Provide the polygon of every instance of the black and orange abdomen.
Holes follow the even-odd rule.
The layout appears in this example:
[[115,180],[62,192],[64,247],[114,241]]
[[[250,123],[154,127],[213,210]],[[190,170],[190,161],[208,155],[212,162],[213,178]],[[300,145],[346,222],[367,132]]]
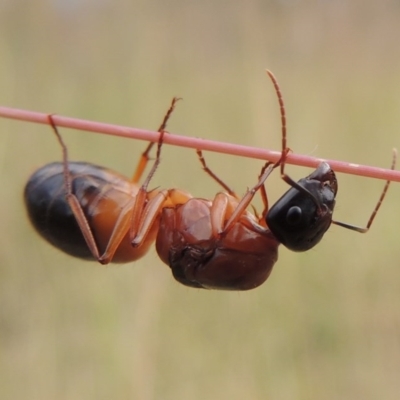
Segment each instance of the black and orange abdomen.
[[[24,196],[29,217],[34,227],[41,236],[54,246],[68,254],[85,260],[95,260],[86,243],[73,213],[66,199],[65,183],[62,162],[55,162],[46,165],[35,172],[30,178],[25,187]],[[105,249],[115,225],[123,209],[131,210],[136,195],[138,191],[138,186],[119,173],[110,170],[93,164],[82,162],[69,162],[68,166],[72,185],[72,192],[77,198],[87,219],[101,254]],[[113,258],[113,262],[121,263],[135,260],[143,256],[154,240],[159,224],[155,225],[148,234],[148,239],[139,248],[135,248],[130,245],[129,235],[128,231]]]

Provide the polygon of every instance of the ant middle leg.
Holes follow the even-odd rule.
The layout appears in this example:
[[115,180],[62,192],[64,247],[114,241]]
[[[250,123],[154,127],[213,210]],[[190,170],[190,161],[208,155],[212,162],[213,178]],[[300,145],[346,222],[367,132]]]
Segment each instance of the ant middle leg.
[[[137,165],[133,176],[131,180],[134,184],[139,182],[150,159],[149,154],[155,143],[154,142],[150,142],[142,154]],[[160,132],[164,132],[166,128],[169,119],[171,115],[175,108],[176,103],[182,98],[174,97],[168,110],[164,117],[163,121],[157,131]]]
[[[174,97],[168,110],[158,130],[160,134],[157,146],[157,151],[155,160],[152,167],[143,183],[131,203],[127,204],[122,210],[119,218],[113,231],[108,245],[106,251],[107,255],[114,254],[123,239],[128,231],[133,244],[135,238],[140,240],[136,241],[135,246],[138,247],[145,240],[148,233],[152,227],[157,217],[157,213],[154,212],[152,206],[156,200],[150,201],[148,200],[149,193],[147,189],[150,182],[160,162],[161,150],[167,122],[173,111],[176,103],[180,98]],[[139,180],[148,161],[148,153],[155,143],[151,142],[147,147],[140,160],[135,174]],[[156,195],[157,200],[161,205],[166,193],[162,191]]]
[[205,159],[203,155],[202,150],[198,149],[197,148],[196,152],[198,156],[199,160],[202,165],[204,171],[214,180],[230,195],[236,198],[237,199],[239,199],[238,195],[220,178],[210,169],[206,163]]

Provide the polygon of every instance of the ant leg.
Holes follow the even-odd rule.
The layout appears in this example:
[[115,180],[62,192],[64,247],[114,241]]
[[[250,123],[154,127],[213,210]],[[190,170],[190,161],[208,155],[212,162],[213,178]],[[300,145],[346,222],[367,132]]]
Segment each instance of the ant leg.
[[63,169],[66,199],[73,213],[89,249],[91,252],[94,258],[100,261],[100,254],[88,221],[76,196],[72,192],[72,181],[69,169],[68,154],[67,148],[54,122],[52,115],[48,115],[48,120],[60,144],[62,149],[63,165]]
[[[196,150],[197,154],[205,172],[221,186],[226,190],[226,192],[238,200],[240,200],[239,196],[221,179],[208,167],[206,163],[201,150]],[[260,191],[264,207],[263,216],[268,210],[268,201],[265,187],[261,185]],[[268,161],[263,167],[259,176],[259,180],[266,169],[270,164]],[[258,219],[262,219],[258,215],[257,211],[254,206],[252,206],[254,213]],[[282,159],[282,158],[275,164],[274,168],[278,166]]]
[[150,142],[143,153],[141,155],[138,163],[135,169],[134,175],[133,176],[131,180],[132,183],[138,183],[140,180],[146,167],[148,162],[150,159],[149,154],[151,150],[154,145],[154,142]]
[[185,204],[192,196],[175,188],[171,190],[163,190],[157,193],[154,197],[149,200],[145,197],[145,204],[141,200],[133,199],[125,205],[121,211],[112,233],[106,250],[100,258],[100,262],[105,263],[109,263],[128,231],[130,232],[131,246],[138,247],[146,241],[147,236],[156,223],[161,211],[167,202],[174,204]]
[[235,192],[210,169],[206,163],[205,159],[203,155],[202,150],[198,149],[197,148],[196,152],[198,156],[199,160],[202,165],[204,171],[213,179],[230,195],[236,198],[236,199],[240,199],[239,198]]
[[272,172],[277,165],[270,162],[268,162],[263,169],[263,172],[256,185],[251,189],[247,191],[247,192],[240,201],[236,208],[229,219],[225,225],[223,229],[224,232],[230,229],[230,227],[237,222],[252,200],[257,191],[261,188],[268,177]]
[[[167,122],[174,109],[175,105],[179,98],[174,97],[159,129],[160,134],[158,142],[156,157],[154,163],[143,184],[138,191],[134,199],[124,206],[115,225],[105,252],[101,257],[101,262],[111,260],[127,232],[129,231],[131,240],[137,236],[148,213],[147,205],[148,199],[148,195],[147,188],[160,162],[160,158],[163,139]],[[146,157],[148,152],[152,147],[154,143],[150,143],[145,151],[142,155],[142,158],[139,162],[138,169],[135,174],[141,176],[147,163]],[[145,233],[152,227],[150,225]],[[141,243],[145,238],[145,234],[143,236]],[[160,193],[161,197],[163,192]]]
[[[157,148],[156,158],[152,167],[140,189],[136,197],[135,206],[139,210],[139,205],[144,205],[147,194],[147,189],[148,185],[160,163],[161,150],[167,122],[170,116],[174,109],[176,102],[181,99],[174,97],[172,101],[171,105],[166,114],[161,125],[160,126],[158,132],[160,133]],[[153,144],[152,142],[148,147],[152,146]],[[143,200],[139,199],[139,197],[143,197]]]
[[137,232],[146,209],[147,195],[148,197],[147,187],[160,161],[160,151],[164,132],[162,131],[160,135],[156,160],[144,183],[134,198],[131,199],[121,210],[110,237],[106,248],[103,254],[99,259],[101,263],[106,264],[110,262],[128,231],[131,231],[131,237],[136,235]]
[[171,203],[171,205],[180,204],[184,204],[193,197],[185,192],[178,189],[172,189],[170,190],[163,190],[157,193],[155,197],[151,199],[146,203],[137,223],[133,223],[131,227],[130,236],[132,246],[137,247],[143,243],[147,235],[159,216],[161,211],[166,205],[166,203]]
[[[264,221],[269,209],[269,205],[268,198],[265,186],[265,184],[263,184],[260,188],[260,195],[262,199],[264,207],[263,210],[262,214],[262,218],[258,218],[261,220],[259,221]],[[287,155],[290,150],[291,149],[287,148],[282,152],[280,159],[273,165],[273,169],[274,169],[281,165],[285,163],[285,160]],[[261,170],[259,177],[260,179],[263,174],[270,163],[268,161],[263,167]]]
[[130,226],[130,232],[131,242],[137,236],[141,223],[141,222],[145,216],[145,207],[147,202],[148,194],[147,188],[160,162],[161,149],[163,141],[164,131],[161,131],[158,143],[157,150],[156,158],[152,168],[149,173],[146,179],[140,188],[137,194],[136,193],[134,204],[132,210]]
[[[167,122],[174,109],[176,102],[180,100],[180,98],[174,97],[170,107],[167,112],[159,129],[160,134],[157,147],[156,159],[155,160],[153,166],[141,187],[140,188],[135,198],[131,216],[130,233],[130,237],[132,244],[138,245],[138,242],[141,242],[150,228],[151,224],[146,228],[143,224],[147,221],[153,223],[159,212],[161,205],[151,208],[148,204],[148,193],[147,188],[154,174],[160,163],[161,150]],[[161,202],[160,205],[166,201],[165,191],[161,191],[155,202],[158,204],[157,201]],[[148,219],[149,212],[153,219]],[[143,236],[138,239],[139,233]]]
[[[131,180],[134,183],[138,183],[141,178],[149,160],[150,159],[149,154],[151,150],[155,143],[154,142],[150,142],[143,153],[142,153],[138,163],[136,167],[135,172]],[[176,103],[182,98],[173,97],[170,107],[167,112],[159,128],[158,127],[158,132],[165,131],[167,123],[171,115],[174,110]]]
[[[368,221],[366,226],[364,228],[341,222],[332,220],[332,223],[342,227],[348,229],[361,233],[367,233],[370,228],[384,199],[386,195],[391,182],[389,179],[385,184],[385,185],[378,201]],[[393,157],[391,167],[392,170],[394,170],[396,165],[397,157],[397,150],[393,148]]]

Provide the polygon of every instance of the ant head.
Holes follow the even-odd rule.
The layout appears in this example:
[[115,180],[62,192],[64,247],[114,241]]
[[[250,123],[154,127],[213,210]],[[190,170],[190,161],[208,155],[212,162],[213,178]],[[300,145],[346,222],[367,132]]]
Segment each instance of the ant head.
[[314,172],[307,177],[298,181],[296,186],[291,188],[274,204],[268,212],[266,217],[266,221],[269,228],[275,236],[284,246],[293,251],[305,251],[315,246],[321,239],[331,224],[333,211],[338,187],[335,173],[327,163],[322,162]]

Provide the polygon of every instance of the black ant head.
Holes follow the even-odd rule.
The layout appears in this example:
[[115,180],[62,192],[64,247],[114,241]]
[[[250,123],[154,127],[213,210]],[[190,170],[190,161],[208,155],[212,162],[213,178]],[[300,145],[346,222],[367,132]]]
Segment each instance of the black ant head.
[[297,182],[298,187],[294,186],[287,191],[271,208],[268,212],[266,218],[266,222],[269,228],[275,236],[284,246],[293,251],[306,251],[313,247],[320,241],[332,222],[332,215],[335,203],[335,198],[338,189],[336,177],[334,172],[326,162],[322,162],[314,172],[307,177],[302,179]]

